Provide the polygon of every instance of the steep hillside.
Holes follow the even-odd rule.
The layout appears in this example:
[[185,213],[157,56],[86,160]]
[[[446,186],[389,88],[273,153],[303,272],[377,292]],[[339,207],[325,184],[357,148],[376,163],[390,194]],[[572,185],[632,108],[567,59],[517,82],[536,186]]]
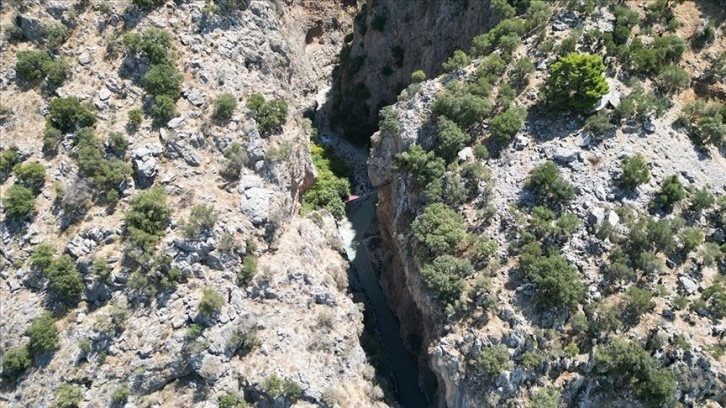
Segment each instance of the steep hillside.
[[3,406],[102,406],[130,404],[137,406],[243,406],[245,401],[263,406],[374,406],[381,403],[382,391],[372,383],[374,374],[357,340],[363,329],[361,309],[347,296],[347,266],[332,217],[313,213],[312,220],[298,217],[301,195],[316,179],[309,148],[310,124],[302,119],[302,111],[315,105],[315,95],[328,84],[345,32],[349,32],[355,4],[278,1],[146,1],[128,2],[3,2],[1,19],[4,35],[1,52],[2,92],[1,152],[3,209],[0,290],[3,373],[0,397]]
[[516,18],[503,21],[486,34],[474,38],[467,54],[456,53],[442,65],[446,74],[425,82],[423,74],[416,72],[394,106],[381,110],[380,131],[374,135],[369,168],[370,181],[378,187],[384,282],[390,301],[403,321],[402,336],[438,376],[441,406],[716,406],[724,403],[726,372],[724,333],[724,174],[723,141],[726,134],[722,88],[726,80],[722,9],[710,2],[659,3],[627,2],[625,6],[565,8],[532,1],[523,14],[499,1],[499,12]]

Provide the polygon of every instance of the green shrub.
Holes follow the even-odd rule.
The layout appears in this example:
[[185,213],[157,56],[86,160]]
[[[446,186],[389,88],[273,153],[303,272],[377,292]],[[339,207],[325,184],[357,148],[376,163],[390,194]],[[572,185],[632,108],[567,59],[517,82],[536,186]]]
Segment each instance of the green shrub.
[[710,21],[704,26],[702,30],[694,35],[692,39],[694,47],[698,49],[704,48],[710,45],[715,41],[716,35],[716,30],[715,23],[714,19],[710,19]]
[[716,318],[723,319],[726,315],[726,289],[724,285],[724,280],[721,276],[717,275],[712,285],[707,288],[704,291],[702,295],[702,300],[706,301],[710,310]]
[[132,127],[136,127],[140,125],[143,119],[143,112],[142,110],[138,108],[133,108],[135,109],[131,109],[128,113],[128,122]]
[[43,312],[41,315],[32,320],[27,332],[30,339],[29,346],[30,351],[34,354],[50,352],[56,348],[59,341],[58,330],[55,322],[50,312]]
[[78,408],[83,399],[83,391],[80,387],[72,385],[68,383],[64,383],[54,390],[55,399],[52,408]]
[[487,377],[491,379],[497,376],[503,371],[509,368],[510,364],[510,356],[507,347],[504,345],[499,344],[483,348],[476,360],[476,365],[483,373]]
[[471,58],[464,52],[460,50],[455,50],[450,58],[442,64],[442,68],[444,72],[452,72],[458,70],[467,66],[471,63]]
[[311,151],[313,162],[318,173],[318,177],[314,185],[303,194],[303,207],[308,211],[314,208],[325,208],[338,220],[345,216],[345,211],[343,199],[349,196],[350,192],[350,185],[348,179],[340,176],[333,171],[334,166],[333,153],[318,144],[311,143]]
[[570,316],[569,322],[572,332],[576,335],[584,333],[588,327],[588,320],[586,315],[582,312],[578,312]]
[[534,351],[526,351],[522,356],[521,365],[527,370],[532,370],[536,368],[545,358],[539,353]]
[[492,106],[488,98],[473,94],[466,86],[460,83],[453,82],[447,87],[447,91],[439,94],[432,105],[432,113],[434,117],[444,116],[455,123],[461,128],[465,130],[476,123],[480,122],[489,116],[492,111]]
[[714,196],[710,192],[706,187],[702,189],[696,190],[691,198],[691,203],[690,210],[695,212],[699,212],[710,209],[714,206],[716,200]]
[[210,231],[216,222],[219,214],[215,211],[214,206],[197,205],[192,208],[189,218],[181,224],[183,235],[188,239],[196,239],[201,233]]
[[536,244],[529,244],[525,249],[520,257],[520,268],[531,281],[535,289],[534,301],[540,308],[558,308],[573,309],[583,300],[587,289],[576,268],[559,255],[543,256],[541,248]]
[[534,0],[529,2],[529,6],[523,16],[526,21],[525,23],[528,33],[546,24],[552,16],[552,8],[546,2],[539,0]]
[[62,24],[56,23],[52,23],[43,26],[43,35],[45,44],[51,49],[56,49],[65,43],[68,38],[70,34],[69,29]]
[[[535,67],[529,58],[525,56],[518,59],[509,72],[509,78],[512,85],[515,89],[520,90],[525,89],[529,82],[529,76],[535,71]],[[538,3],[543,3],[542,1],[536,1]]]
[[471,139],[470,135],[460,129],[456,123],[442,116],[438,118],[437,125],[437,143],[436,150],[444,159],[450,162],[456,158],[458,151],[462,149]]
[[498,140],[506,142],[510,142],[523,125],[523,120],[526,113],[522,108],[510,108],[494,117],[490,122],[490,128],[491,136]]
[[232,95],[228,93],[224,93],[218,97],[215,101],[214,106],[214,114],[215,119],[223,121],[229,120],[232,116],[237,107],[237,102],[236,98]]
[[658,117],[662,115],[666,109],[667,99],[657,97],[653,92],[646,91],[642,83],[638,81],[635,81],[630,84],[632,90],[630,94],[622,99],[621,103],[616,109],[618,116],[624,119],[634,119],[642,122],[654,115]]
[[129,388],[127,384],[122,384],[112,393],[111,398],[112,403],[119,405],[122,405],[126,403],[130,394]]
[[551,207],[567,205],[575,196],[575,191],[573,186],[561,177],[559,170],[553,162],[549,161],[532,170],[529,174],[525,186],[534,196],[537,203],[546,205]]
[[172,62],[156,64],[151,66],[144,76],[144,89],[150,94],[157,97],[162,96],[166,96],[175,100],[178,98],[180,91],[183,78],[182,74],[178,72]]
[[676,389],[676,377],[670,370],[658,367],[658,361],[654,358],[638,343],[630,342],[620,339],[614,339],[607,346],[598,348],[595,355],[596,364],[616,380],[615,386],[621,388],[632,388],[640,397],[654,405],[659,406],[670,401],[673,397]]
[[45,62],[42,68],[49,84],[56,87],[60,86],[70,75],[71,71],[71,65],[68,59],[63,57],[61,57],[54,60]]
[[608,84],[603,76],[605,67],[600,56],[587,54],[571,53],[560,58],[549,69],[550,75],[544,86],[545,99],[552,106],[558,108],[568,108],[576,110],[585,111],[592,109],[602,96],[609,92]]
[[698,100],[686,105],[683,109],[679,118],[679,122],[688,130],[689,135],[694,142],[701,145],[709,143],[719,146],[726,140],[726,104],[715,102],[708,104],[702,100]]
[[109,134],[107,143],[115,155],[120,158],[123,158],[130,144],[130,142],[126,139],[122,133],[118,132],[113,132]]
[[652,299],[652,292],[648,290],[632,286],[626,291],[625,308],[626,312],[637,318],[644,314],[652,311],[655,307],[655,303]]
[[47,76],[43,68],[47,63],[52,61],[50,55],[44,51],[21,51],[17,53],[16,70],[18,76],[25,81],[32,83],[38,82]]
[[75,264],[70,256],[64,255],[53,261],[49,267],[45,271],[48,277],[48,285],[50,290],[62,301],[68,303],[74,303],[79,301],[84,289],[83,278],[76,268]]
[[220,397],[218,404],[219,408],[245,408],[247,405],[243,398],[241,398],[235,394],[228,393]]
[[583,127],[583,131],[588,132],[597,140],[601,140],[604,136],[615,128],[611,121],[609,113],[603,109],[588,118]]
[[268,134],[279,127],[286,122],[287,116],[287,106],[284,101],[278,100],[266,101],[263,95],[254,92],[248,99],[247,106],[258,125],[262,134]]
[[287,379],[282,382],[282,392],[286,398],[294,402],[301,398],[302,394],[302,390],[299,384],[292,380]]
[[46,243],[40,243],[34,247],[30,257],[32,265],[42,270],[44,270],[50,266],[53,262],[54,250],[52,246]]
[[407,151],[399,153],[396,157],[395,167],[399,171],[406,172],[412,175],[418,187],[424,187],[431,182],[443,177],[445,170],[445,163],[443,159],[439,157],[433,152],[427,152],[419,145],[410,145]]
[[[85,128],[78,132],[78,142],[77,161],[79,169],[79,174],[93,181],[93,185],[100,190],[111,190],[118,189],[120,184],[124,182],[131,174],[131,167],[126,163],[116,157],[106,158],[106,154],[102,141],[94,137],[91,128]],[[117,147],[125,149],[128,144],[122,136],[120,140],[116,140]]]
[[219,294],[211,287],[205,287],[202,292],[202,297],[198,306],[198,312],[206,316],[210,317],[220,311],[225,302],[224,298]]
[[474,157],[478,160],[485,160],[489,158],[489,154],[488,150],[485,145],[478,143],[474,145],[473,144],[473,149]]
[[16,220],[20,220],[26,218],[33,212],[35,205],[35,197],[32,190],[20,185],[14,184],[9,188],[7,189],[2,201],[5,213],[8,217]]
[[111,268],[107,262],[103,258],[99,257],[95,258],[91,267],[91,270],[94,275],[98,277],[101,282],[107,282],[110,277],[111,273]]
[[123,40],[124,44],[131,53],[136,54],[140,54],[146,56],[152,65],[167,63],[170,59],[170,54],[172,38],[171,34],[165,30],[157,28],[150,28],[141,34],[135,33],[129,33],[124,36]]
[[551,388],[541,388],[533,393],[531,398],[532,408],[559,408],[561,396],[560,392],[555,389]]
[[32,364],[32,362],[28,347],[22,346],[9,349],[2,355],[2,375],[9,378],[14,379],[22,375]]
[[143,9],[151,9],[156,8],[162,6],[165,2],[165,0],[132,0],[132,3],[136,6]]
[[425,264],[421,269],[421,276],[423,281],[427,288],[433,292],[435,298],[439,301],[442,306],[452,304],[459,299],[464,288],[464,278],[473,274],[474,270],[468,260],[464,259],[460,259],[450,255],[443,255],[435,258],[431,264]]
[[226,159],[220,172],[223,177],[229,180],[237,180],[244,165],[244,164],[248,159],[246,152],[238,142],[232,142],[225,150],[223,154],[224,158]]
[[90,127],[94,125],[96,121],[96,112],[92,105],[87,103],[83,103],[76,97],[68,97],[64,98],[56,98],[51,101],[49,107],[49,115],[47,119],[49,124],[62,132],[68,133],[84,127]]
[[21,161],[19,150],[16,146],[12,146],[8,148],[0,151],[0,174],[4,174],[9,172],[13,167]]
[[661,189],[657,196],[660,204],[668,211],[672,209],[674,205],[682,200],[686,197],[686,192],[679,180],[677,175],[671,175],[664,180],[661,184]]
[[679,67],[674,65],[670,65],[663,67],[658,76],[658,83],[660,88],[667,94],[672,94],[677,93],[686,88],[690,82],[690,76],[686,71]]
[[139,193],[130,200],[130,208],[125,217],[129,240],[134,244],[150,249],[149,246],[153,247],[163,234],[172,210],[166,205],[166,193],[162,187],[157,186],[147,191]]
[[94,329],[107,336],[113,337],[122,333],[125,329],[129,313],[127,306],[122,303],[115,303],[109,308],[108,315],[103,315],[99,317],[94,326]]
[[683,253],[687,254],[694,250],[704,242],[704,233],[700,229],[693,227],[685,228],[679,232],[680,241],[682,242]]
[[492,53],[500,44],[501,38],[506,36],[513,35],[520,37],[525,34],[526,28],[524,23],[518,19],[510,18],[501,21],[493,28],[486,33],[473,38],[470,53],[469,53],[474,59]]
[[460,248],[466,236],[464,221],[463,217],[442,203],[436,203],[427,207],[422,214],[417,217],[412,224],[414,235],[425,251],[430,259],[434,259],[442,255],[453,254]]
[[657,221],[649,219],[647,223],[647,233],[648,239],[656,251],[664,252],[666,253],[672,250],[675,245],[675,242],[673,237],[674,233],[671,223],[666,219],[662,219]]
[[420,83],[426,80],[426,75],[424,71],[422,70],[417,70],[412,73],[410,77],[411,83]]
[[644,158],[641,154],[637,154],[634,156],[624,156],[621,161],[621,166],[622,172],[615,181],[622,188],[633,191],[640,185],[646,183],[650,180],[650,172],[647,164]]
[[13,174],[18,180],[20,184],[31,189],[35,194],[39,194],[45,183],[45,167],[41,164],[37,162],[31,162],[33,163],[17,164],[13,169]]

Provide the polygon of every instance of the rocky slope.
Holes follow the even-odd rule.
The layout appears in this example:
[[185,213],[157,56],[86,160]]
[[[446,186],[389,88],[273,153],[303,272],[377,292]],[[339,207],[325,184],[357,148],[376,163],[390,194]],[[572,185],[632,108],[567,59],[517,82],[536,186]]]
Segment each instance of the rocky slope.
[[[437,144],[436,126],[432,121],[432,105],[451,81],[472,79],[483,60],[422,84],[413,96],[401,97],[394,107],[394,123],[374,135],[369,168],[370,181],[378,188],[378,211],[385,268],[382,279],[391,303],[402,320],[402,336],[436,375],[439,386],[437,405],[452,407],[483,406],[529,406],[541,390],[554,389],[567,406],[650,406],[626,391],[608,386],[611,381],[596,358],[597,351],[615,337],[651,344],[655,337],[663,343],[648,349],[658,362],[676,375],[675,402],[688,406],[717,406],[726,388],[726,363],[721,354],[708,351],[723,348],[723,319],[699,306],[676,306],[677,300],[698,305],[705,289],[719,284],[718,276],[723,274],[723,265],[707,263],[698,250],[677,263],[663,256],[663,269],[642,276],[638,284],[655,292],[652,310],[638,321],[612,331],[583,338],[573,334],[574,319],[556,310],[537,311],[533,306],[533,284],[523,277],[517,261],[517,242],[533,226],[526,221],[533,203],[524,186],[531,170],[549,160],[556,164],[564,179],[573,184],[576,194],[568,209],[578,218],[578,227],[561,249],[564,258],[576,268],[588,289],[580,308],[593,323],[608,303],[620,308],[628,285],[616,286],[603,275],[608,267],[608,254],[616,248],[616,239],[601,241],[593,235],[606,221],[618,232],[626,235],[630,224],[620,216],[634,210],[642,219],[675,219],[675,214],[648,214],[650,204],[666,177],[675,174],[690,193],[703,188],[719,196],[725,192],[724,158],[717,148],[697,149],[683,128],[674,124],[682,107],[695,97],[689,89],[675,99],[662,116],[644,122],[616,121],[616,129],[599,143],[582,127],[583,115],[550,115],[536,107],[541,99],[538,87],[555,58],[537,50],[542,39],[529,37],[515,51],[514,60],[528,55],[538,67],[527,86],[513,102],[530,112],[511,144],[503,147],[489,139],[488,121],[470,130],[476,142],[485,143],[493,153],[490,159],[475,158],[470,146],[458,153],[458,163],[447,167],[446,176],[457,174],[463,164],[479,162],[487,169],[486,185],[480,184],[479,195],[451,207],[464,217],[467,233],[492,238],[498,245],[494,266],[478,268],[466,281],[462,302],[445,311],[422,280],[420,254],[423,244],[413,236],[412,221],[420,216],[428,204],[422,186],[415,183],[416,174],[401,170],[396,156],[417,144],[431,151]],[[641,153],[653,174],[637,195],[624,195],[614,182],[621,171],[621,157]],[[498,374],[486,376],[477,362],[483,351],[504,344],[507,362]],[[557,43],[570,35],[572,13],[556,12],[546,26],[546,35]],[[699,24],[694,3],[677,7],[676,13],[684,28],[678,32],[685,38],[695,37]],[[702,64],[724,49],[723,37],[718,37],[712,48],[688,56],[688,70],[698,78]],[[607,72],[611,100],[618,102],[633,90],[615,68]],[[703,229],[709,242],[723,243],[723,229],[710,223],[707,216],[688,219],[688,224]],[[579,24],[613,30],[614,17],[603,8]],[[701,13],[717,12],[706,2],[698,6]],[[481,294],[477,285],[484,281],[492,285]],[[563,352],[564,346],[577,343],[576,352]],[[687,204],[675,213],[688,218]],[[487,294],[493,296],[496,307],[487,306]],[[537,353],[541,359],[532,364],[526,360]],[[628,5],[642,13],[640,2]],[[484,215],[488,206],[496,210],[491,216]],[[462,250],[455,256],[465,258],[469,253]]]
[[[351,24],[354,4],[252,0],[244,10],[210,10],[204,1],[168,2],[145,12],[123,2],[25,2],[21,5],[3,3],[1,21],[9,35],[38,41],[3,41],[1,55],[3,124],[0,145],[5,152],[15,145],[25,163],[40,162],[48,174],[35,203],[34,215],[21,223],[11,223],[7,214],[0,224],[2,239],[0,285],[2,351],[26,345],[29,323],[47,307],[54,311],[60,340],[55,351],[35,356],[33,364],[15,380],[3,376],[0,397],[3,406],[49,406],[59,403],[61,384],[71,384],[82,396],[81,406],[107,406],[127,389],[129,406],[216,406],[221,397],[230,394],[264,406],[377,406],[383,394],[372,382],[373,372],[357,340],[362,331],[362,312],[347,295],[347,269],[332,218],[317,214],[314,221],[298,217],[300,194],[316,180],[308,145],[310,129],[301,112],[315,105],[315,95],[329,83],[335,60]],[[76,96],[97,108],[96,136],[119,132],[130,142],[124,159],[135,172],[121,187],[121,199],[114,212],[97,203],[72,220],[60,205],[53,185],[68,189],[79,183],[75,152],[68,136],[55,157],[43,156],[41,136],[50,98]],[[163,186],[172,215],[155,253],[172,269],[180,272],[182,281],[138,303],[131,287],[134,267],[124,256],[126,234],[124,218],[130,199],[154,184]],[[146,62],[127,55],[120,40],[127,32],[142,32],[154,26],[170,32],[177,68],[183,72],[182,95],[176,106],[179,115],[162,126],[146,117],[134,132],[127,124],[128,112],[145,104],[144,92],[134,78]],[[52,54],[70,59],[72,74],[61,87],[29,86],[16,77],[16,53],[44,48],[42,26],[63,24],[69,36]],[[69,310],[56,309],[28,256],[39,243],[49,243],[57,256],[67,253],[83,276],[84,288],[80,303]],[[269,137],[262,134],[243,102],[255,91],[288,102],[290,115],[282,129]],[[182,228],[194,204],[214,205],[218,218],[211,231],[200,240],[183,239]],[[219,177],[225,161],[221,153],[234,142],[242,144],[246,160],[236,183]],[[210,120],[214,99],[226,91],[241,102],[231,120],[221,123]],[[212,319],[199,312],[199,303],[208,288],[221,295],[222,306]],[[257,275],[248,283],[237,283],[243,259],[257,258]],[[94,259],[108,262],[111,277],[101,281],[91,270]],[[12,176],[4,178],[1,188],[4,196],[15,180]]]

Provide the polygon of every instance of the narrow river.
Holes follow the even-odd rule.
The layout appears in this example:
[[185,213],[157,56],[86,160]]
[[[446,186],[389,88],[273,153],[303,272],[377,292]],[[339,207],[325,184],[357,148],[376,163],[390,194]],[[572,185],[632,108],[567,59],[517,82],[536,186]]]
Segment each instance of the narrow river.
[[397,398],[400,405],[405,408],[423,408],[429,405],[424,395],[420,390],[418,384],[418,366],[416,357],[405,349],[400,334],[400,325],[398,319],[389,308],[383,290],[379,285],[375,272],[372,268],[368,253],[361,243],[365,232],[376,215],[376,208],[377,196],[374,192],[355,208],[349,212],[348,219],[343,221],[339,228],[345,244],[347,254],[356,273],[360,289],[366,294],[372,312],[375,318],[380,336],[385,348],[397,390]]

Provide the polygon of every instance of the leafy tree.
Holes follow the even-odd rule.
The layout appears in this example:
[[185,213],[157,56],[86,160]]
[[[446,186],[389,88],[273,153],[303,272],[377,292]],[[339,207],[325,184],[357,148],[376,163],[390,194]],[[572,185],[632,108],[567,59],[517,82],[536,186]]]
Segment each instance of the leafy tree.
[[40,243],[34,247],[30,257],[32,265],[42,270],[44,270],[50,266],[53,262],[54,250],[52,246],[46,243]]
[[702,295],[702,300],[708,302],[709,308],[716,318],[723,319],[726,315],[726,289],[724,285],[724,279],[717,275],[712,285],[705,290]]
[[53,261],[49,267],[45,271],[49,279],[48,284],[51,291],[61,300],[68,303],[74,303],[79,301],[84,289],[83,279],[78,271],[74,262],[68,255],[63,255]]
[[9,188],[7,189],[2,201],[5,212],[8,217],[18,220],[20,220],[28,216],[33,212],[35,204],[35,198],[32,190],[20,185],[14,184]]
[[483,372],[485,376],[491,379],[497,376],[510,365],[510,356],[507,347],[502,344],[484,347],[476,359],[476,366]]
[[523,125],[523,118],[525,114],[524,110],[520,108],[510,108],[494,117],[490,122],[490,128],[491,136],[501,141],[507,142],[511,141],[514,136],[520,130]]
[[709,143],[719,146],[726,140],[726,104],[715,102],[707,104],[704,100],[698,100],[688,104],[682,110],[679,122],[686,127],[692,140],[696,143],[701,145]]
[[520,267],[524,273],[532,282],[535,288],[535,301],[541,308],[562,307],[573,310],[582,300],[586,292],[586,287],[576,269],[560,255],[541,256],[541,250],[534,246],[529,246],[520,257]]
[[612,124],[609,113],[604,109],[599,111],[595,114],[589,117],[585,122],[583,129],[584,131],[588,132],[596,138],[594,139],[600,140],[608,133],[612,131],[616,127]]
[[411,83],[420,83],[426,80],[426,75],[424,71],[422,70],[417,70],[412,73],[410,79],[411,79]]
[[247,106],[258,125],[263,135],[268,135],[285,124],[287,120],[288,112],[287,104],[282,100],[276,99],[268,101],[260,94],[255,93],[248,98]]
[[674,205],[684,199],[686,195],[686,192],[679,180],[677,175],[671,175],[664,180],[661,184],[661,189],[657,196],[660,204],[668,211],[670,211]]
[[55,391],[55,400],[51,408],[78,408],[83,399],[83,391],[80,387],[72,385],[68,383],[63,383]]
[[439,256],[448,254],[452,254],[459,249],[466,236],[464,221],[463,217],[455,212],[443,203],[436,203],[427,207],[422,214],[417,217],[412,224],[414,235],[418,241],[426,251],[432,260]]
[[144,89],[150,94],[158,97],[163,95],[176,100],[179,95],[183,78],[182,74],[178,72],[172,62],[153,64],[144,76]]
[[437,300],[443,305],[452,304],[459,299],[464,288],[464,278],[474,273],[472,266],[467,259],[462,259],[449,255],[443,255],[434,259],[431,264],[425,264],[421,269],[421,276],[424,283],[434,294]]
[[[170,54],[172,38],[171,34],[167,31],[159,28],[152,27],[140,34],[136,33],[129,33],[125,35],[123,40],[124,44],[131,53],[136,54],[140,54],[146,56],[152,65],[167,63],[170,59]],[[148,1],[155,1],[153,0],[145,0]]]
[[509,18],[499,22],[497,25],[486,33],[473,38],[470,53],[471,56],[475,58],[490,54],[500,45],[501,38],[508,35],[515,34],[520,37],[525,34],[526,28],[522,20],[513,18]]
[[509,4],[507,0],[492,0],[490,4],[490,8],[492,15],[495,19],[500,21],[506,19],[513,18],[516,13],[516,9]]
[[640,185],[646,183],[650,180],[650,172],[644,158],[640,153],[633,156],[624,156],[621,161],[621,166],[622,172],[616,181],[619,186],[627,190],[633,191]]
[[676,388],[676,377],[670,370],[658,367],[658,361],[654,358],[636,342],[630,342],[620,339],[615,339],[606,346],[598,348],[595,355],[596,364],[616,380],[616,386],[631,388],[642,398],[656,406],[669,402],[673,398]]
[[52,86],[60,86],[70,75],[71,69],[71,65],[68,59],[64,57],[60,57],[51,61],[47,61],[44,63],[42,68],[48,83]]
[[132,243],[141,244],[145,243],[150,245],[143,245],[147,248],[156,244],[156,243],[163,233],[172,210],[166,205],[166,193],[162,187],[157,186],[147,191],[139,193],[130,200],[130,208],[125,217],[128,236]]
[[464,52],[460,50],[455,50],[450,58],[442,64],[442,68],[444,72],[452,72],[465,67],[471,63],[471,58]]
[[56,324],[50,312],[43,312],[41,315],[33,319],[27,331],[27,335],[30,337],[29,349],[33,354],[44,353],[54,350],[59,342],[58,331]]
[[14,379],[22,375],[32,364],[31,357],[28,348],[29,347],[22,346],[9,349],[3,354],[2,362],[2,375],[11,379]]
[[671,94],[678,93],[687,87],[690,82],[690,75],[683,69],[675,65],[670,65],[663,67],[658,76],[659,87],[667,94]]
[[337,175],[333,170],[332,152],[328,151],[322,146],[312,143],[311,146],[311,151],[313,162],[318,173],[318,178],[313,186],[303,194],[303,205],[306,209],[319,208],[324,208],[330,212],[336,219],[342,219],[345,212],[344,205],[342,199],[346,198],[350,193],[350,185],[348,179]]
[[571,53],[560,58],[550,68],[550,75],[545,84],[544,91],[549,104],[558,108],[570,108],[576,110],[585,111],[593,108],[600,98],[610,91],[603,75],[605,67],[600,56],[587,54]]
[[396,168],[400,171],[404,171],[410,173],[419,187],[424,187],[433,181],[443,178],[445,170],[445,163],[443,159],[439,157],[433,152],[427,152],[419,145],[414,144],[409,147],[407,151],[400,153],[396,156]]
[[527,31],[531,31],[542,26],[547,23],[552,16],[552,8],[546,2],[539,0],[532,0],[524,15],[526,22]]
[[21,159],[17,146],[12,146],[4,150],[0,151],[0,174],[8,173],[16,164],[20,163]]
[[436,150],[446,161],[450,162],[455,159],[458,152],[461,149],[471,140],[471,136],[460,129],[457,124],[445,117],[442,116],[438,118],[437,125],[438,129],[437,136],[437,142]]
[[235,180],[239,178],[241,170],[247,160],[247,155],[240,144],[237,142],[232,142],[225,150],[223,154],[226,160],[220,173],[224,177],[230,180]]
[[466,129],[476,123],[480,122],[490,115],[492,110],[491,102],[486,98],[470,93],[465,85],[458,83],[452,83],[445,92],[438,95],[432,105],[432,112],[435,117],[444,116],[457,124],[461,129]]
[[95,110],[89,103],[83,103],[76,97],[67,97],[65,98],[56,98],[52,100],[49,105],[49,115],[47,119],[49,124],[62,132],[72,132],[80,128],[93,126],[96,121],[96,115]]
[[13,169],[14,176],[17,178],[20,184],[31,189],[35,194],[39,194],[45,183],[45,167],[41,164],[37,162],[31,162],[33,163],[20,164],[16,165]]
[[21,51],[17,53],[16,70],[18,76],[25,81],[32,83],[37,82],[45,78],[46,74],[43,68],[45,64],[53,60],[46,51]]
[[660,98],[652,92],[646,90],[641,82],[637,81],[632,81],[630,85],[632,90],[630,94],[622,99],[621,103],[616,109],[618,116],[624,119],[634,119],[642,122],[654,115],[661,116],[665,111],[667,102],[664,98]]
[[218,97],[215,101],[214,106],[214,117],[218,120],[223,120],[221,121],[229,120],[232,116],[237,107],[237,103],[236,98],[232,95],[228,93],[224,93]]
[[574,187],[568,182],[561,177],[559,170],[553,162],[549,161],[532,170],[526,182],[525,186],[535,197],[536,203],[551,206],[558,206],[565,205],[575,197]]

